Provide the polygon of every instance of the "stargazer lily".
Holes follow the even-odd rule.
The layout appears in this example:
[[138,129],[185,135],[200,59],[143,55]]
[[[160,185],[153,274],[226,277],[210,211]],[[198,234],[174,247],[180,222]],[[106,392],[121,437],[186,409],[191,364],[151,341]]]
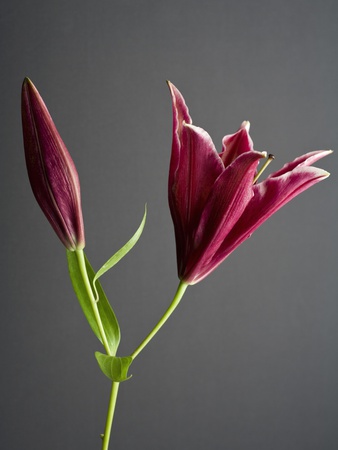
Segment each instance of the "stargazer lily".
[[73,161],[57,130],[44,102],[33,83],[26,77],[22,87],[22,122],[26,164],[30,182],[33,192],[39,205],[61,241],[68,250],[79,250],[84,248],[85,244],[84,229],[81,205],[79,178]]
[[244,122],[236,133],[224,137],[222,151],[219,155],[208,133],[201,128],[193,125],[189,112],[182,95],[174,85],[168,82],[172,98],[173,118],[173,126],[172,149],[169,174],[169,205],[174,225],[176,242],[178,273],[180,279],[187,284],[195,284],[207,276],[263,223],[274,213],[293,198],[311,186],[329,176],[329,172],[310,166],[332,151],[314,151],[299,157],[268,177],[263,181],[258,183],[257,167],[260,160],[266,157],[266,153],[255,151],[249,133],[249,122]]

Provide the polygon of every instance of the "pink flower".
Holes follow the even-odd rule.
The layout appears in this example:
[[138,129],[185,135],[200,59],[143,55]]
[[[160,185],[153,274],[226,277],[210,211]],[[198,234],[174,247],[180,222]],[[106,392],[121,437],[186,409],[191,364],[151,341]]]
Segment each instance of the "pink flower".
[[39,205],[65,247],[69,250],[78,250],[84,248],[85,244],[84,229],[81,205],[79,178],[74,164],[41,97],[33,83],[26,77],[22,87],[22,122],[25,153],[27,169],[31,186],[34,194]]
[[329,173],[321,169],[309,167],[315,162],[332,151],[315,151],[304,155],[289,163],[260,183],[255,182],[256,169],[260,159],[266,157],[265,153],[258,152],[253,149],[253,143],[249,135],[249,122],[244,122],[236,133],[224,137],[222,153],[218,154],[210,137],[206,131],[193,125],[183,97],[174,85],[168,82],[172,97],[173,113],[173,131],[172,150],[169,174],[169,205],[174,225],[176,241],[178,271],[179,279],[188,284],[194,284],[200,281],[210,273],[262,224],[266,220],[274,213],[293,198],[314,184],[328,177]]

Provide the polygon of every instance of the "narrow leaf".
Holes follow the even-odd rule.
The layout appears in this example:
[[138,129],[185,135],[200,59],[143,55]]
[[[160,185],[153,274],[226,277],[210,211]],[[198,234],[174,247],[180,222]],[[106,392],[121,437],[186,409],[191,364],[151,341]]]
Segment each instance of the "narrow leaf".
[[[102,342],[99,330],[95,318],[91,302],[84,283],[77,257],[75,252],[67,250],[68,267],[73,287],[85,316],[97,338]],[[117,319],[102,288],[101,284],[97,281],[97,292],[100,300],[97,304],[103,327],[105,331],[111,353],[115,356],[120,340],[120,330]],[[86,267],[91,286],[93,286],[93,281],[95,274],[86,256]]]
[[102,371],[107,377],[113,381],[118,382],[122,382],[131,378],[131,376],[128,376],[128,370],[133,360],[131,356],[125,357],[108,356],[99,352],[95,352],[95,356]]
[[96,283],[99,277],[100,277],[106,272],[119,262],[133,247],[139,239],[143,231],[145,224],[147,212],[147,209],[145,205],[145,210],[143,218],[140,225],[135,233],[129,241],[110,258],[97,272],[93,280],[93,284],[95,292],[96,300],[97,302],[100,298],[100,297],[96,288]]

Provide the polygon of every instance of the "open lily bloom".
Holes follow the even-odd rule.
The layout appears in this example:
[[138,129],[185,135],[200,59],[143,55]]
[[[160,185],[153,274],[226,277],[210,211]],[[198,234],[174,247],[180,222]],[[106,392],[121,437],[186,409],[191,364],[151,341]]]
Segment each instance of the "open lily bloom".
[[45,104],[33,83],[27,77],[22,84],[22,120],[24,144],[27,169],[31,186],[37,201],[59,238],[68,250],[76,250],[83,249],[85,245],[84,229],[81,205],[79,178],[73,161],[54,124]]
[[173,131],[172,150],[169,174],[169,205],[174,225],[176,242],[178,271],[179,278],[187,284],[194,284],[200,281],[216,268],[223,260],[245,240],[266,220],[274,213],[293,198],[311,186],[329,176],[329,172],[310,166],[315,162],[332,151],[315,151],[304,155],[287,164],[280,170],[272,174],[262,182],[256,182],[256,172],[259,160],[266,157],[266,153],[253,150],[253,143],[249,135],[249,122],[244,122],[236,133],[223,137],[223,150],[219,155],[208,133],[201,128],[194,126],[182,95],[174,85],[168,82],[172,98],[173,112]]

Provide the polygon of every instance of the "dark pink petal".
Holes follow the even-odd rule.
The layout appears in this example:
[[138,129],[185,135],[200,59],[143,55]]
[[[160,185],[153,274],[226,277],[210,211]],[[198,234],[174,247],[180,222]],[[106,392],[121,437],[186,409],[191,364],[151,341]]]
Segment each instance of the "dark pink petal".
[[220,155],[225,167],[229,165],[239,156],[243,153],[250,151],[253,151],[253,143],[251,138],[249,134],[250,124],[248,121],[244,121],[237,132],[233,134],[225,136],[222,141],[223,147],[222,153]]
[[38,203],[60,239],[68,249],[79,249],[85,246],[84,231],[80,195],[80,186],[77,172],[74,164],[39,93],[31,81],[25,78],[22,89],[22,114],[23,134],[27,169],[32,189]]
[[318,150],[320,151],[315,151],[307,153],[286,164],[279,170],[271,174],[268,178],[277,177],[293,170],[294,168],[304,166],[310,166],[320,159],[332,153],[332,150]]
[[239,219],[252,197],[253,184],[253,179],[259,160],[265,155],[261,153],[252,151],[245,153],[240,156],[229,166],[224,171],[215,182],[206,202],[198,224],[196,224],[195,229],[191,237],[182,266],[185,267],[184,271],[181,275],[182,279],[192,284],[198,279],[199,273],[203,268],[203,266],[209,262],[235,224]]
[[182,130],[181,137],[181,155],[179,169],[176,173],[173,184],[169,188],[169,203],[172,216],[175,226],[178,259],[181,260],[182,256],[190,245],[191,230],[195,228],[202,213],[207,198],[217,178],[224,170],[223,165],[209,135],[203,130],[192,125],[185,124]]
[[173,84],[167,81],[168,86],[171,94],[172,100],[173,127],[172,136],[172,147],[170,163],[168,184],[169,200],[169,204],[173,221],[175,225],[176,244],[177,248],[181,248],[182,244],[181,240],[185,232],[186,224],[184,219],[181,215],[182,209],[184,209],[184,197],[178,191],[176,187],[176,175],[178,172],[182,143],[182,133],[183,123],[192,123],[189,112],[182,95]]
[[172,148],[171,159],[170,163],[169,176],[169,185],[173,183],[173,179],[177,170],[180,161],[181,143],[182,128],[184,123],[191,124],[192,120],[189,114],[189,110],[185,103],[183,96],[173,84],[167,81],[168,87],[169,87],[172,99],[173,125]]
[[224,169],[223,165],[209,135],[202,129],[189,124],[191,120],[182,96],[174,86],[169,83],[173,101],[173,138],[168,190],[169,194],[169,204],[175,228],[176,241],[179,260],[181,257],[181,253],[188,244],[186,237],[199,218],[203,209],[205,201],[216,179]]
[[198,220],[204,207],[205,202],[215,181],[224,170],[222,163],[211,139],[207,132],[200,128],[190,125],[184,124],[181,135],[181,152],[180,156],[179,169],[175,175],[173,184],[170,189],[169,193],[184,224],[188,227],[192,224],[196,224],[196,220]]
[[[217,265],[222,261],[237,247],[253,233],[258,227],[283,206],[295,197],[313,185],[328,177],[329,173],[321,169],[303,165],[281,175],[267,178],[265,181],[253,186],[254,195],[238,221],[220,247],[213,261]],[[324,152],[323,157],[328,152]]]

